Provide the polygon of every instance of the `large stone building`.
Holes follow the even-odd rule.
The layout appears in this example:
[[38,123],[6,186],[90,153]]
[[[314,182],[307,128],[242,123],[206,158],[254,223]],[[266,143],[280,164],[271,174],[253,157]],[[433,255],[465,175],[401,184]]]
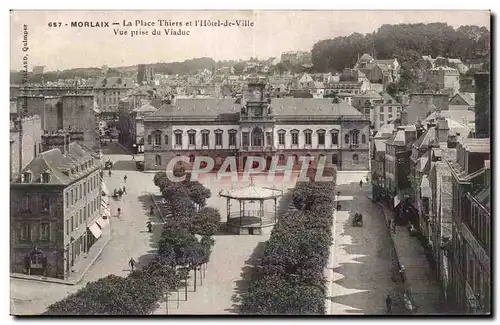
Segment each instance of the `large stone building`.
[[102,118],[115,120],[117,118],[119,101],[123,97],[127,94],[129,90],[135,88],[135,83],[132,78],[122,77],[103,77],[96,82],[94,89],[94,93],[96,98],[96,102],[101,112]]
[[10,269],[12,273],[22,273],[66,279],[75,263],[85,255],[101,234],[101,229],[109,225],[109,216],[103,217],[101,209],[101,183],[99,174],[101,167],[100,160],[92,155],[90,150],[75,143],[62,142],[59,148],[55,148],[41,153],[28,164],[11,184],[10,195],[10,243],[11,257]]
[[459,92],[460,88],[460,75],[457,69],[445,66],[441,66],[434,68],[430,69],[428,75],[428,80],[433,90],[437,91],[441,91],[449,95],[450,97]]
[[264,93],[265,84],[258,81],[252,81],[242,99],[174,99],[168,104],[163,105],[158,111],[144,118],[144,136],[145,170],[164,170],[171,159],[179,155],[190,156],[191,161],[198,155],[214,157],[216,164],[220,164],[225,157],[235,156],[241,169],[245,165],[248,156],[259,156],[266,159],[268,167],[273,156],[279,157],[278,167],[284,166],[292,156],[300,167],[298,160],[300,156],[311,156],[317,159],[321,156],[325,156],[328,165],[335,165],[342,170],[369,170],[369,119],[348,104],[334,99],[265,98]]
[[56,132],[63,129],[75,131],[84,133],[84,143],[89,147],[96,149],[98,145],[98,133],[97,126],[99,113],[93,94],[69,94],[60,96],[18,96],[16,108],[19,116],[39,116],[42,131]]
[[450,273],[447,297],[451,303],[460,313],[475,314],[489,314],[491,310],[492,289],[491,282],[492,227],[491,212],[491,194],[490,139],[463,139],[457,146],[456,160],[447,161],[451,169],[452,181],[452,237],[447,249]]

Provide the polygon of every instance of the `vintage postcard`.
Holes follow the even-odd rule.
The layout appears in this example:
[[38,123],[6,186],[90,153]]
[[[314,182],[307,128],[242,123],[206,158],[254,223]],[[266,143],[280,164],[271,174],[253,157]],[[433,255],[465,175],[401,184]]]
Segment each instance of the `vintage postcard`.
[[490,150],[491,120],[491,28],[489,11],[166,11],[10,11],[10,306],[12,315],[362,315],[491,315],[492,294],[491,159]]

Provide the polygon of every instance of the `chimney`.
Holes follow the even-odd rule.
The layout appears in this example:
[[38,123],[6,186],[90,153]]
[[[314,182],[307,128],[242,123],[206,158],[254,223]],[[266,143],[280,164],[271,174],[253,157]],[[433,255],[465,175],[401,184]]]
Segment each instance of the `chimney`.
[[444,117],[440,116],[437,117],[436,126],[436,137],[438,142],[447,142],[449,130],[448,122]]
[[401,118],[400,116],[401,121],[400,124],[403,125],[407,125],[408,123],[408,113],[406,109],[405,109],[401,111]]

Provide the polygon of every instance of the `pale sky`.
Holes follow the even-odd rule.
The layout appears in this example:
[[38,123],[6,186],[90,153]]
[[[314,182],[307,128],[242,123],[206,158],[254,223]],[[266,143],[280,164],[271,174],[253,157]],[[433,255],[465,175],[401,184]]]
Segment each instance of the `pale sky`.
[[[490,11],[449,11],[188,11],[12,11],[11,16],[11,64],[10,68],[14,70],[21,69],[24,54],[28,53],[28,63],[30,72],[33,66],[40,65],[45,66],[45,71],[60,70],[79,67],[128,66],[143,63],[170,62],[202,57],[210,57],[216,60],[230,60],[247,59],[253,56],[262,59],[280,55],[283,51],[299,50],[310,51],[315,43],[320,40],[350,35],[356,31],[363,34],[373,32],[384,24],[445,22],[456,28],[462,25],[479,25],[490,29]],[[181,27],[190,31],[190,36],[157,36],[151,35],[153,29],[157,28],[163,31],[165,27],[123,27],[123,19],[135,23],[136,19],[156,22],[160,19],[184,22],[198,20],[251,20],[255,27]],[[72,21],[109,21],[110,28],[74,28],[70,27]],[[28,51],[23,53],[23,25],[27,25],[28,41]],[[146,36],[131,37],[130,32],[137,29],[148,30],[150,35]],[[128,30],[129,36],[118,36],[113,33],[113,28]],[[62,22],[62,27],[49,27],[49,22]],[[121,26],[113,26],[111,22],[119,22]]]

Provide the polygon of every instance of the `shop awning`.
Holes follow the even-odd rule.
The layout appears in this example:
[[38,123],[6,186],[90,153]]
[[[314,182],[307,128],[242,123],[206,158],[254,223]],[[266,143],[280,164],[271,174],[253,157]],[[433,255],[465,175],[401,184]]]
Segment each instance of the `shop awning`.
[[104,216],[109,219],[111,215],[110,210],[109,208],[103,208],[102,211],[102,216]]
[[93,223],[92,225],[88,227],[88,228],[96,239],[98,239],[102,234],[102,232],[97,223]]
[[395,208],[399,205],[400,201],[398,196],[396,195],[394,198],[394,208]]
[[109,192],[107,187],[103,181],[102,180],[101,185],[102,191],[107,195],[105,196],[109,196]]
[[96,222],[101,229],[102,229],[107,226],[109,225],[109,218],[103,219],[105,218],[101,217],[97,219]]

